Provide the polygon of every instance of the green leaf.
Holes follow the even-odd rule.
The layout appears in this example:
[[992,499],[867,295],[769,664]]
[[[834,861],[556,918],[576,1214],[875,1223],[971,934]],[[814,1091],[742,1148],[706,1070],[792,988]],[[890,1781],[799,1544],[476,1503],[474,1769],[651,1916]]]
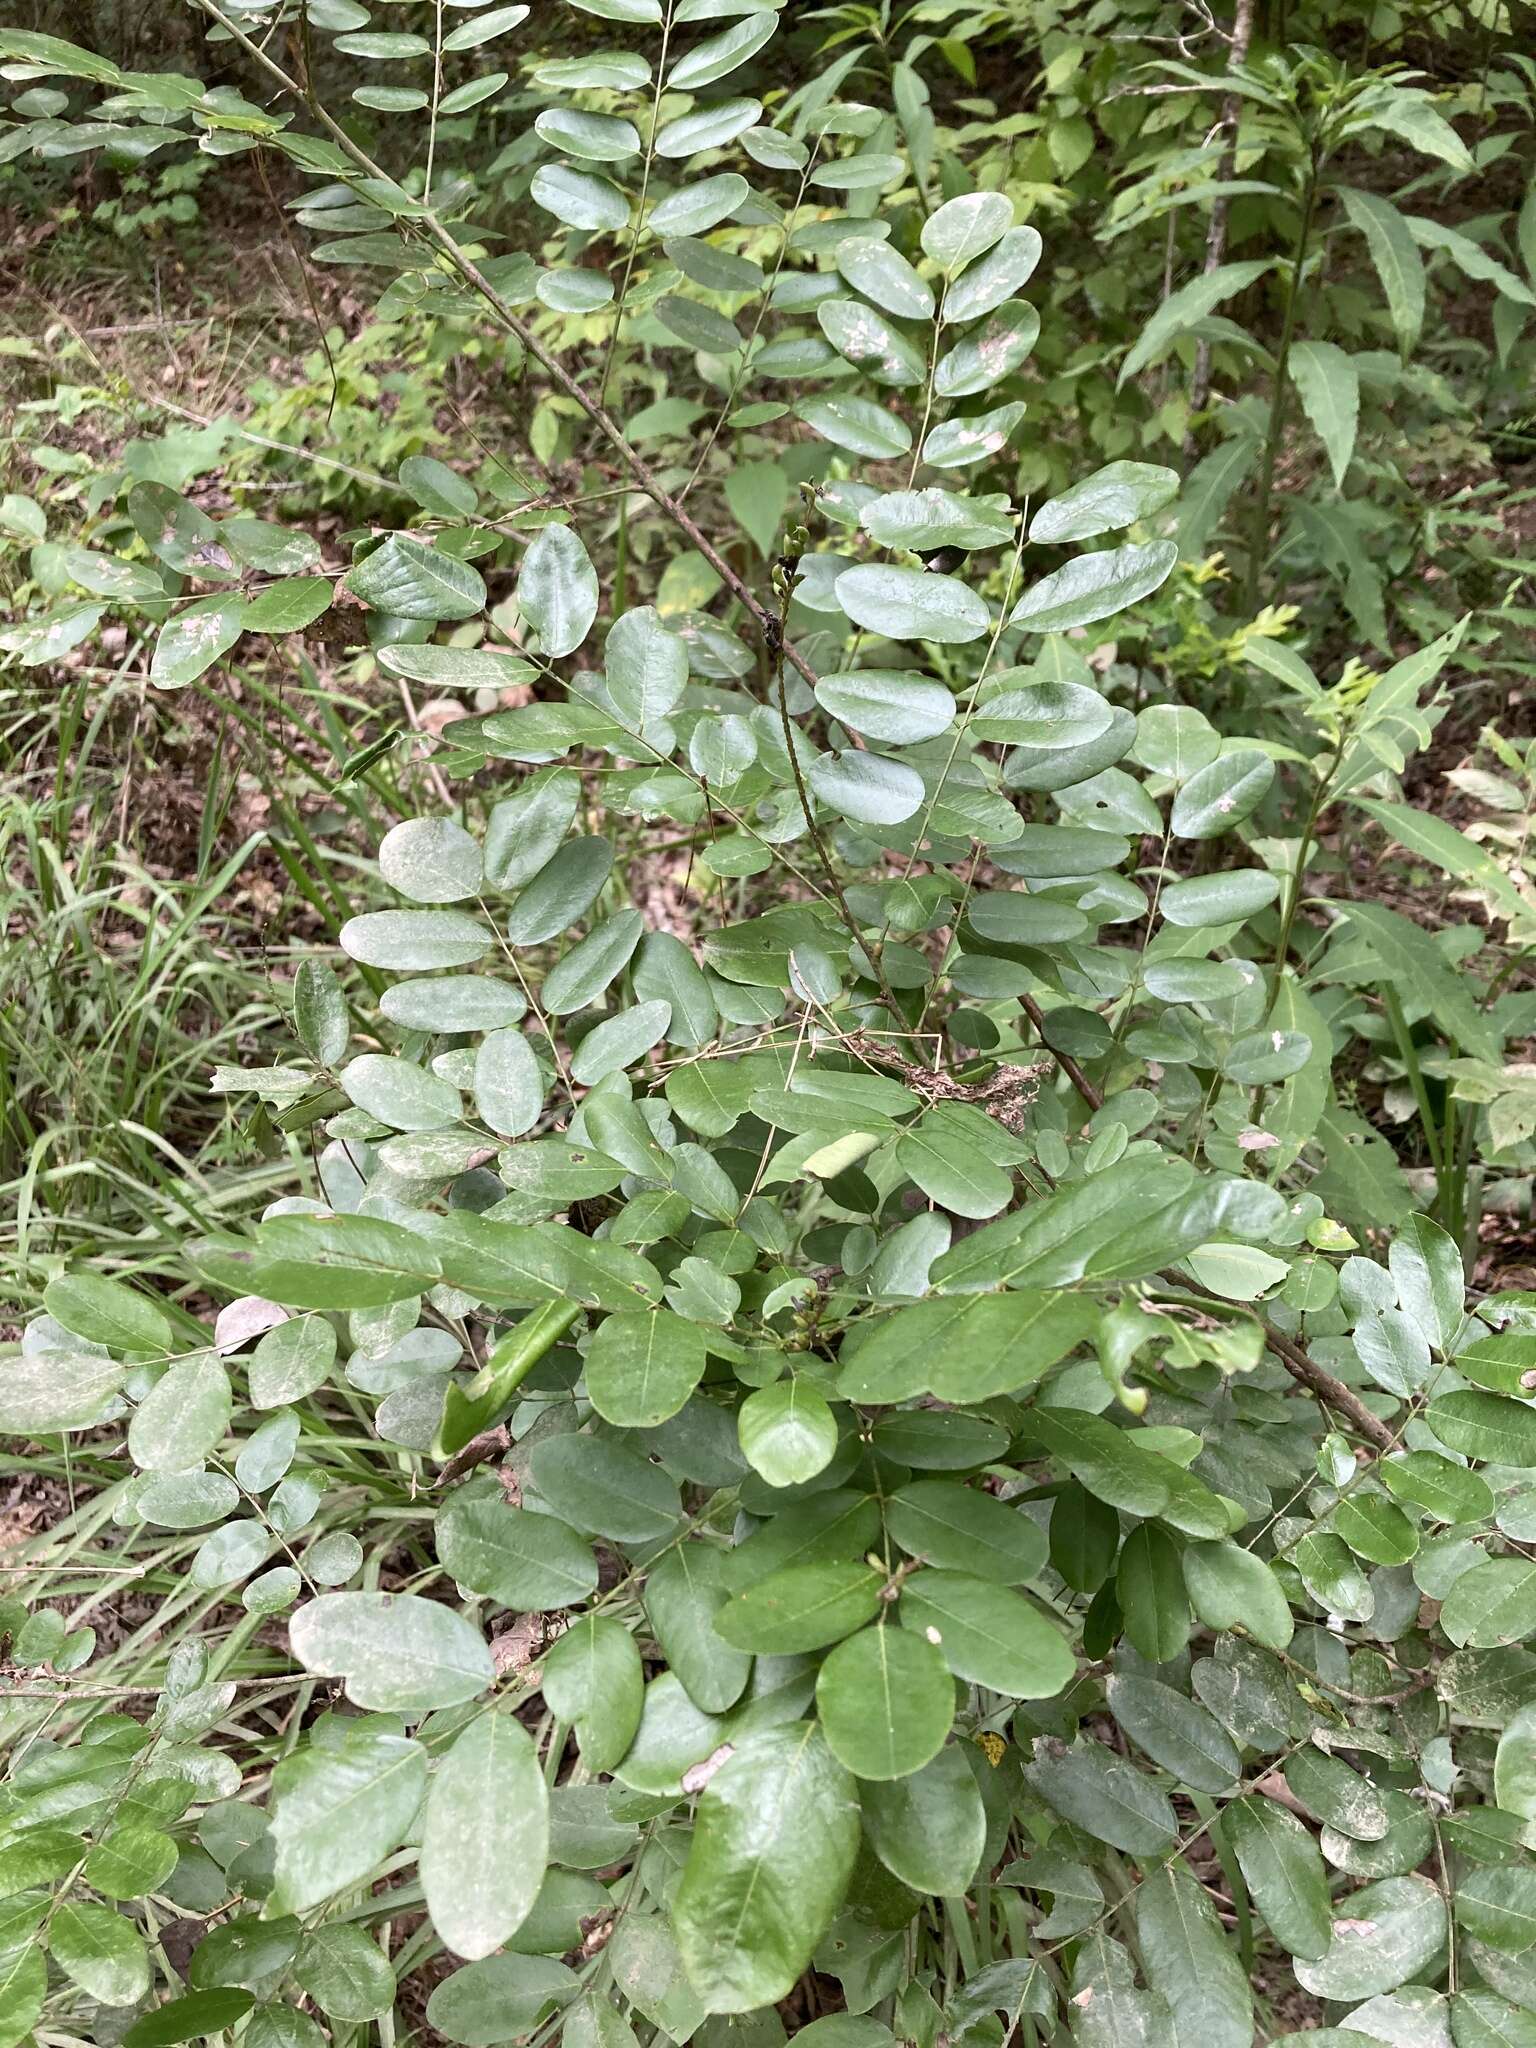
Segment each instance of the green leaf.
[[791,491],[789,476],[778,462],[767,461],[741,464],[727,476],[725,488],[727,500],[737,521],[751,537],[764,558],[772,554],[783,522]]
[[715,1628],[715,1619],[728,1598],[722,1551],[695,1542],[673,1547],[655,1562],[647,1576],[644,1598],[647,1615],[666,1662],[694,1705],[707,1715],[723,1714],[739,1700],[753,1668],[750,1656],[727,1646]]
[[589,113],[566,107],[554,107],[541,112],[534,122],[535,132],[552,147],[578,159],[605,162],[621,162],[638,154],[641,146],[639,133],[632,123],[619,117]]
[[1490,1463],[1529,1469],[1536,1466],[1536,1411],[1525,1402],[1470,1388],[1449,1394],[1432,1401],[1424,1413],[1424,1420],[1441,1443],[1467,1457]]
[[1401,1509],[1380,1495],[1357,1490],[1340,1498],[1332,1514],[1332,1526],[1356,1555],[1377,1565],[1394,1566],[1405,1563],[1419,1550],[1418,1530]]
[[881,1603],[882,1575],[864,1565],[833,1563],[799,1565],[775,1572],[732,1597],[716,1616],[716,1630],[729,1645],[759,1654],[780,1655],[818,1649],[838,1641],[874,1617]]
[[1222,1818],[1251,1895],[1277,1941],[1292,1955],[1317,1962],[1327,1953],[1332,1937],[1327,1876],[1315,1838],[1298,1819],[1270,1798],[1252,1794],[1231,1803]]
[[1000,241],[1013,225],[1014,207],[1006,195],[993,191],[963,194],[941,204],[924,221],[920,237],[923,252],[951,277]]
[[222,1988],[192,1993],[151,2010],[133,2024],[123,2036],[124,2048],[173,2048],[173,2044],[207,2040],[236,2025],[251,2009],[255,2001],[251,1993],[242,1989]]
[[773,35],[778,26],[778,16],[769,11],[749,13],[746,19],[697,45],[675,61],[667,78],[668,89],[681,92],[697,92],[733,71],[757,53]]
[[1132,1532],[1123,1543],[1115,1587],[1129,1642],[1152,1664],[1168,1663],[1184,1649],[1192,1627],[1184,1585],[1179,1547],[1167,1532],[1149,1521]]
[[1297,1959],[1296,1974],[1304,1989],[1321,1998],[1350,2002],[1377,1996],[1421,1976],[1442,1956],[1446,1939],[1446,1910],[1439,1890],[1424,1877],[1405,1876],[1386,1879],[1361,1889],[1344,1901],[1345,1912],[1335,1924],[1329,1949],[1319,1961]]
[[1518,1864],[1486,1867],[1466,1873],[1457,1885],[1455,1902],[1458,1925],[1474,1938],[1503,1953],[1518,1954],[1536,1945],[1536,1870]]
[[1379,1462],[1375,1470],[1393,1497],[1447,1524],[1476,1522],[1493,1513],[1495,1496],[1486,1481],[1460,1464],[1429,1450],[1396,1454]]
[[292,1653],[307,1670],[344,1678],[348,1698],[357,1706],[380,1712],[414,1712],[455,1705],[478,1696],[495,1681],[490,1655],[477,1630],[458,1612],[416,1595],[354,1592],[324,1594],[296,1611],[288,1627]]
[[1496,1804],[1501,1810],[1527,1820],[1536,1818],[1536,1707],[1522,1706],[1514,1713],[1500,1733],[1496,1752],[1493,1781]]
[[488,1031],[475,1053],[472,1082],[476,1110],[491,1130],[504,1137],[520,1137],[532,1129],[539,1119],[544,1103],[544,1084],[532,1046],[522,1032],[513,1028]]
[[666,1474],[617,1443],[586,1435],[547,1438],[535,1444],[531,1454],[531,1471],[539,1491],[558,1515],[580,1530],[628,1544],[656,1543],[674,1534],[681,1514],[676,1485]]
[[1475,1990],[1457,1993],[1450,2001],[1452,2038],[1456,2048],[1536,2048],[1536,2016],[1486,1991]]
[[604,177],[560,165],[542,165],[534,174],[529,190],[535,204],[568,226],[586,232],[611,232],[625,228],[629,219],[629,203],[624,194]]
[[401,894],[420,904],[450,903],[479,894],[483,864],[478,844],[456,821],[446,818],[421,818],[403,822],[387,832],[379,846],[379,862],[382,878]]
[[1441,1606],[1440,1625],[1449,1640],[1460,1648],[1487,1649],[1522,1641],[1536,1632],[1536,1565],[1522,1558],[1505,1557],[1487,1560],[1459,1576]]
[[350,591],[369,608],[391,616],[436,621],[471,618],[483,609],[488,598],[483,580],[470,565],[409,535],[393,534],[349,571],[345,580]]
[[863,507],[859,524],[882,546],[914,552],[943,547],[982,549],[1008,545],[1013,537],[1013,519],[1006,505],[994,499],[974,500],[931,485],[926,489],[882,493]]
[[1254,811],[1274,781],[1275,760],[1257,748],[1238,748],[1223,753],[1204,767],[1197,769],[1175,793],[1170,822],[1173,833],[1180,838],[1199,840],[1215,838],[1233,829]]
[[48,1282],[42,1299],[45,1310],[70,1333],[91,1343],[126,1351],[164,1354],[173,1348],[172,1326],[156,1305],[123,1283],[93,1272],[63,1274]]
[[834,589],[840,607],[855,624],[887,638],[921,640],[942,644],[965,643],[987,632],[990,617],[985,602],[965,584],[950,575],[872,564],[846,570],[837,578]]
[[135,1899],[159,1890],[176,1866],[181,1851],[176,1841],[156,1827],[131,1822],[116,1824],[107,1840],[96,1843],[85,1860],[82,1873],[83,1881],[102,1896],[117,1900]]
[[791,1991],[842,1902],[858,1850],[859,1814],[852,1781],[815,1724],[794,1723],[748,1736],[709,1781],[699,1807],[692,1845],[672,1913],[687,1977],[710,2012],[745,2012],[773,2003]]
[[471,1963],[438,1982],[427,2002],[427,2023],[439,2037],[467,2048],[483,2048],[528,2037],[558,2007],[576,1995],[581,1981],[569,1967],[553,1958],[512,1953],[494,1955]]
[[1111,617],[1162,585],[1178,560],[1178,545],[1172,541],[1158,541],[1142,545],[1133,544],[1079,556],[1028,589],[1009,615],[1008,625],[1041,634],[1065,632]]
[[1209,1542],[1190,1545],[1184,1552],[1184,1574],[1190,1602],[1199,1618],[1210,1628],[1220,1630],[1240,1627],[1254,1640],[1277,1651],[1287,1647],[1295,1630],[1291,1610],[1274,1572],[1262,1559],[1233,1542]]
[[653,1428],[680,1411],[702,1378],[707,1358],[701,1327],[662,1307],[652,1312],[626,1312],[609,1316],[600,1324],[589,1345],[584,1363],[588,1394],[598,1414],[619,1428]]
[[129,1365],[102,1355],[41,1350],[0,1355],[0,1429],[25,1439],[94,1426],[129,1374]]
[[1136,1856],[1162,1855],[1173,1844],[1177,1831],[1173,1810],[1153,1780],[1140,1769],[1121,1760],[1097,1742],[1081,1740],[1070,1749],[1050,1736],[1038,1740],[1024,1775],[1034,1790],[1062,1817],[1097,1840]]
[[[412,1827],[427,1787],[428,1755],[419,1744],[374,1725],[350,1728],[323,1748],[308,1743],[276,1764],[272,1780],[271,1836],[276,1854],[275,1884],[269,1901],[274,1911],[302,1913],[368,1877]],[[385,1596],[326,1596],[332,1598]]]
[[669,1043],[691,1047],[707,1044],[717,1035],[720,1019],[708,981],[686,945],[669,931],[649,932],[643,941],[631,975],[634,992],[639,1001],[664,1001],[671,1009],[666,1034]]
[[640,1722],[645,1690],[641,1659],[630,1632],[608,1617],[590,1614],[579,1617],[549,1650],[544,1659],[542,1689],[550,1710],[574,1728],[584,1765],[591,1774],[611,1770],[628,1751]]
[[1354,450],[1359,418],[1359,374],[1353,359],[1333,342],[1306,340],[1294,343],[1286,363],[1308,419],[1322,441],[1330,463],[1336,490],[1341,490]]
[[1250,2048],[1254,2029],[1253,2002],[1245,1968],[1230,1942],[1204,1889],[1177,1860],[1146,1874],[1136,1894],[1136,1922],[1142,1958],[1149,1985],[1166,2000],[1176,2019],[1177,2038],[1213,2048]]
[[947,1401],[973,1401],[1020,1389],[1039,1378],[1094,1330],[1099,1317],[1093,1302],[1070,1294],[1021,1289],[1003,1294],[965,1294],[916,1304],[851,1333],[841,1349],[838,1390],[843,1399],[884,1404],[905,1401],[927,1392]]
[[592,1552],[575,1532],[554,1516],[510,1507],[498,1493],[473,1493],[466,1489],[454,1495],[437,1516],[435,1528],[438,1555],[445,1569],[462,1585],[515,1611],[544,1612],[581,1604],[598,1586],[598,1567]]
[[824,1660],[817,1681],[817,1707],[824,1735],[836,1758],[862,1780],[894,1780],[916,1773],[942,1750],[954,1717],[955,1685],[942,1653],[923,1636],[888,1624],[866,1628],[837,1645]]
[[577,1082],[590,1086],[630,1066],[665,1037],[670,1023],[670,1005],[662,1000],[636,1005],[599,1024],[584,1038],[571,1061],[571,1075]]
[[170,1366],[142,1400],[129,1425],[128,1448],[135,1463],[143,1470],[181,1472],[197,1466],[228,1432],[232,1413],[232,1395],[228,1374],[216,1358],[205,1355],[184,1359]]
[[327,1310],[372,1308],[420,1294],[442,1277],[441,1265],[430,1245],[413,1231],[382,1219],[360,1215],[286,1215],[268,1218],[248,1238],[199,1239],[189,1248],[193,1264],[209,1278],[240,1293],[252,1293],[292,1308]]
[[58,1905],[49,1925],[48,1945],[51,1958],[88,1997],[110,2007],[132,2007],[147,1993],[151,1980],[150,1959],[142,1937],[126,1917],[107,1907],[89,1902],[65,1900]]
[[517,596],[520,610],[539,635],[543,652],[552,658],[570,654],[582,644],[596,616],[599,600],[599,587],[596,572],[578,535],[572,527],[555,525],[542,528],[527,549],[518,577]]
[[1204,1706],[1150,1676],[1116,1674],[1107,1682],[1106,1701],[1124,1733],[1158,1765],[1191,1789],[1216,1794],[1229,1794],[1241,1772],[1240,1754],[1222,1726]]
[[950,1744],[916,1773],[888,1782],[868,1782],[862,1789],[865,1828],[878,1859],[892,1874],[918,1892],[951,1897],[962,1895],[974,1880],[986,1843],[986,1814],[976,1780],[958,1744]]
[[1272,268],[1273,258],[1223,264],[1198,276],[1166,298],[1145,326],[1121,366],[1118,379],[1120,385],[1166,353],[1196,322],[1204,319],[1219,305],[1247,289]]
[[795,415],[821,437],[852,453],[877,459],[894,460],[911,449],[911,430],[904,422],[874,402],[843,394],[807,397],[795,406]]
[[933,1202],[966,1218],[986,1219],[1006,1208],[1013,1198],[1014,1184],[1010,1173],[979,1154],[969,1137],[951,1128],[937,1116],[928,1115],[898,1140],[895,1153],[897,1164]]
[[1162,509],[1178,494],[1178,473],[1163,466],[1128,461],[1110,463],[1042,506],[1030,522],[1029,535],[1031,542],[1054,545],[1094,538],[1126,527]]
[[829,1464],[838,1443],[838,1424],[829,1403],[808,1380],[797,1376],[776,1382],[749,1395],[738,1412],[738,1431],[742,1452],[753,1469],[772,1487],[791,1487],[812,1479]]
[[527,1917],[542,1884],[548,1857],[548,1796],[538,1754],[526,1731],[510,1714],[489,1712],[462,1730],[435,1769],[427,1796],[420,1855],[420,1873],[426,1904],[435,1929],[452,1953],[474,1960],[492,1953],[506,1942]]
[[[705,151],[725,147],[760,119],[763,109],[761,100],[741,98],[700,106],[689,113],[664,125],[657,134],[654,146],[657,154],[665,158],[686,158]],[[630,89],[637,89],[648,80],[633,81]]]
[[1025,1511],[981,1490],[942,1479],[908,1484],[889,1498],[886,1524],[893,1539],[913,1558],[924,1558],[932,1565],[963,1572],[1002,1585],[1020,1585],[1035,1577],[1046,1559],[1046,1540],[1040,1527]]
[[1426,298],[1426,284],[1423,260],[1404,216],[1390,201],[1377,194],[1348,186],[1339,188],[1338,196],[1352,225],[1364,236],[1371,259],[1383,288],[1402,355],[1406,357],[1415,350],[1422,330]]
[[316,1926],[305,1936],[293,1965],[293,1976],[321,2011],[331,2018],[363,2024],[385,2016],[395,2000],[394,1972],[363,1928],[350,1921],[334,1921]]
[[1244,921],[1279,897],[1279,877],[1263,869],[1233,868],[1220,873],[1165,885],[1157,905],[1165,921],[1181,928],[1200,929]]
[[937,1646],[955,1675],[1018,1699],[1049,1698],[1071,1682],[1076,1669],[1072,1653],[1063,1635],[1017,1592],[965,1573],[928,1569],[914,1575],[903,1588],[900,1603],[901,1623]]

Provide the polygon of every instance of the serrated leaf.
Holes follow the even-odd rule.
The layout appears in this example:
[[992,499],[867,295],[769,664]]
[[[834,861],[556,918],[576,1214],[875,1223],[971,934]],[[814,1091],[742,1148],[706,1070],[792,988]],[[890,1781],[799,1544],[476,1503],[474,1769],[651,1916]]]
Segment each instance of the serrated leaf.
[[1303,340],[1294,344],[1286,361],[1307,417],[1322,441],[1331,466],[1335,488],[1340,491],[1353,454],[1359,419],[1359,372],[1352,358],[1334,343],[1315,340]]

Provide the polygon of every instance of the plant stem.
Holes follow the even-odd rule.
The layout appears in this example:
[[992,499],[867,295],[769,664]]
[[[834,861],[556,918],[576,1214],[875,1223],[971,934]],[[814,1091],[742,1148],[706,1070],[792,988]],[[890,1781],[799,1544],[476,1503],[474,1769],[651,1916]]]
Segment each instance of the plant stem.
[[1303,199],[1301,220],[1293,257],[1276,360],[1268,428],[1255,507],[1244,595],[1244,609],[1250,617],[1257,609],[1267,554],[1274,476],[1283,433],[1289,384],[1288,362],[1295,331],[1303,277],[1320,186],[1321,162],[1314,147],[1309,163]]
[[1303,890],[1305,873],[1314,841],[1319,818],[1326,805],[1334,776],[1341,758],[1340,753],[1326,775],[1319,779],[1304,822],[1294,870],[1290,878],[1273,964],[1278,976],[1288,963],[1291,938]]
[[1380,990],[1383,1009],[1393,1032],[1418,1110],[1436,1181],[1436,1208],[1443,1215],[1449,1196],[1449,1178],[1440,1134],[1434,1119],[1417,1051],[1412,1041],[1396,991],[1390,982],[1384,982]]
[[[1234,178],[1242,107],[1242,96],[1234,92],[1224,98],[1218,124],[1223,137],[1222,150],[1215,175],[1219,185],[1228,183]],[[1225,258],[1229,202],[1224,192],[1213,199],[1202,274],[1211,275],[1222,266]],[[1254,27],[1255,0],[1237,0],[1229,42],[1228,71],[1240,70],[1246,61]],[[1191,416],[1204,410],[1210,396],[1212,343],[1202,339],[1197,345],[1195,366],[1188,399]],[[1192,437],[1186,439],[1186,448],[1191,449]]]

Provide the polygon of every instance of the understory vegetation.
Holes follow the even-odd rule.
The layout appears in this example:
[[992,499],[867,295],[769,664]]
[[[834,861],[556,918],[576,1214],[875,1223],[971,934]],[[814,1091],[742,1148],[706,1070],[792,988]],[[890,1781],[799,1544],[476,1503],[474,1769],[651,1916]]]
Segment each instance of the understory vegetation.
[[678,2048],[1252,2048],[1536,2048],[1536,11],[1512,0],[203,0],[177,10],[52,1],[0,34],[5,242],[0,1015],[0,2045]]

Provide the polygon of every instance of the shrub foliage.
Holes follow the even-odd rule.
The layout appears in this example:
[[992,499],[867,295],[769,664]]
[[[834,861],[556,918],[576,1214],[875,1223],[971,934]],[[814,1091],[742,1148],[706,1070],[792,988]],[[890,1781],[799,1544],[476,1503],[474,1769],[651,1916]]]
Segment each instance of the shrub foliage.
[[[1465,1291],[1482,1177],[1529,1171],[1536,1104],[1509,1042],[1531,1026],[1518,966],[1536,919],[1521,833],[1453,827],[1403,794],[1484,620],[1431,615],[1365,548],[1374,505],[1406,486],[1384,452],[1391,406],[1451,404],[1416,354],[1439,259],[1484,288],[1508,360],[1533,289],[1482,241],[1366,187],[1383,151],[1428,195],[1461,189],[1474,156],[1421,78],[1248,43],[1131,66],[1096,19],[1049,62],[1041,138],[1065,186],[1096,147],[1085,80],[1130,82],[1102,121],[1219,138],[1112,197],[1109,252],[1200,234],[1184,281],[1114,347],[1123,393],[1061,339],[1067,275],[1088,270],[1001,142],[968,136],[950,103],[997,23],[966,7],[825,11],[821,57],[791,91],[775,64],[781,14],[754,0],[573,0],[575,9],[200,0],[218,81],[136,72],[44,34],[0,33],[17,100],[10,153],[260,157],[286,176],[308,257],[372,281],[381,320],[496,347],[530,394],[527,447],[413,456],[339,562],[302,526],[222,513],[143,475],[87,539],[38,541],[38,602],[6,644],[35,669],[125,619],[161,692],[320,633],[365,654],[391,691],[455,708],[355,907],[292,983],[292,1043],[214,1075],[307,1177],[245,1229],[187,1189],[179,1283],[154,1294],[101,1263],[59,1273],[0,1371],[0,1424],[20,1439],[73,1439],[101,1476],[81,1546],[175,1563],[156,1620],[96,1657],[87,1614],[11,1598],[14,1760],[0,1820],[0,2041],[396,2042],[413,2022],[454,2043],[765,2043],[808,2029],[833,2048],[1044,2041],[1241,2048],[1301,2010],[1407,2048],[1483,2048],[1536,2035],[1536,1561],[1533,1297]],[[1453,931],[1325,879],[1368,831],[1456,891]],[[1371,1060],[1427,1148],[1410,1174],[1360,1108]],[[1500,737],[1473,795],[1496,821],[1530,808],[1522,753]],[[1226,403],[1157,421],[1156,377],[1194,361]],[[518,133],[487,163],[474,116],[517,72]],[[1365,266],[1318,314],[1325,261]],[[1480,107],[1485,163],[1515,74]],[[1299,445],[1316,472],[1291,501],[1281,459]],[[506,191],[538,249],[506,248]],[[1229,518],[1237,578],[1205,550]]]

